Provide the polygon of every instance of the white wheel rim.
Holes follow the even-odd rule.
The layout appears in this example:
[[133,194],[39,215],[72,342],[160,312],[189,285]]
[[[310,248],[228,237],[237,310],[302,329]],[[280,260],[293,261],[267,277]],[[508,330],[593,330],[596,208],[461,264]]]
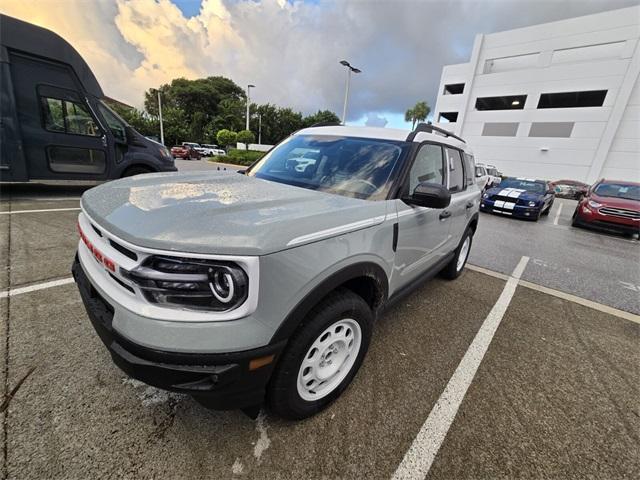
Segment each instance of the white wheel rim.
[[356,360],[360,349],[362,336],[360,325],[353,319],[341,319],[324,330],[316,339],[305,355],[299,370],[297,382],[297,390],[302,399],[309,401],[318,400],[328,395],[338,387],[351,370]]
[[467,257],[469,253],[470,245],[470,238],[471,237],[467,236],[464,241],[462,245],[458,256],[457,263],[456,267],[458,272],[462,270],[466,261]]

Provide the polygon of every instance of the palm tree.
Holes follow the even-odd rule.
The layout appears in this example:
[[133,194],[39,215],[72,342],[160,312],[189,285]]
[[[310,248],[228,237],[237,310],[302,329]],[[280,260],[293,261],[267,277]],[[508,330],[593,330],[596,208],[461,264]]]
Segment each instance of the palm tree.
[[430,111],[430,108],[426,101],[420,101],[415,104],[414,107],[408,109],[405,113],[405,121],[409,122],[410,120],[412,123],[412,130],[415,129],[416,122],[421,122],[425,121]]

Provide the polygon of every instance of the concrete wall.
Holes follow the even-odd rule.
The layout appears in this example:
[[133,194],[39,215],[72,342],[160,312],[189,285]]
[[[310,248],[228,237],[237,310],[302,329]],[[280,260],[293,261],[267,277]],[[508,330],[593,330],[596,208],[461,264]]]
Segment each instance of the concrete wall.
[[[269,150],[273,147],[273,145],[261,144],[249,144],[249,150],[260,151],[265,152]],[[245,144],[240,142],[237,142],[236,148],[242,150],[246,149],[245,148]]]
[[[497,33],[477,36],[470,63],[446,66],[443,70],[433,122],[438,122],[442,112],[458,112],[458,122],[438,124],[463,136],[473,149],[478,161],[495,164],[504,174],[551,179],[569,178],[590,182],[602,177],[640,180],[640,88],[637,83],[640,66],[640,6]],[[538,109],[537,106],[541,93],[588,91],[607,90],[604,105],[596,107]],[[477,97],[527,95],[523,109],[482,111],[475,108]],[[569,137],[543,137],[529,136],[532,123],[563,122],[556,132],[567,131],[567,123],[574,123]],[[491,136],[491,132],[509,131],[508,127],[485,128],[486,123],[517,123],[516,136]],[[466,83],[462,95],[444,95],[445,84]],[[550,131],[548,125],[541,131]]]

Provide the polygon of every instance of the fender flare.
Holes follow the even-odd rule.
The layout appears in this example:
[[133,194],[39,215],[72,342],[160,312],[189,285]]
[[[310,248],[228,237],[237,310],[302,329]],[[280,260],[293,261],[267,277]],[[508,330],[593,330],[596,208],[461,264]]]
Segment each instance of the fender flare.
[[331,292],[348,281],[360,277],[368,277],[374,280],[376,285],[376,295],[379,300],[377,301],[376,310],[388,300],[388,278],[385,272],[381,266],[373,262],[360,262],[345,267],[332,274],[321,282],[299,302],[291,312],[286,317],[270,340],[270,344],[288,340],[311,310],[317,304]]

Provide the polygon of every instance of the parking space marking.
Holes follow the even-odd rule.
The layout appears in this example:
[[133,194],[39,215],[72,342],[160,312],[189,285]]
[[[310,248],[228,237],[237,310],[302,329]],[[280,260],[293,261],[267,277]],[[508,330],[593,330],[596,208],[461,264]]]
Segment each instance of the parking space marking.
[[77,211],[82,209],[79,207],[75,207],[71,208],[65,208],[43,209],[20,210],[12,211],[4,211],[0,212],[0,215],[11,215],[15,214],[36,213],[50,212],[71,211]]
[[[612,307],[557,290],[530,282],[523,280],[519,280],[519,285],[540,292],[596,310],[604,313],[631,321],[640,324],[640,316]],[[467,264],[466,267],[471,270],[504,280],[509,279],[508,275],[481,267],[475,265]]]
[[425,478],[455,418],[459,408],[499,325],[512,299],[522,274],[530,258],[523,256],[509,278],[500,296],[478,331],[444,390],[394,474],[392,480],[407,479],[416,480]]
[[559,203],[559,206],[556,212],[553,223],[554,225],[558,225],[558,221],[560,217],[562,211],[563,205],[563,203]]
[[66,278],[60,279],[37,284],[18,288],[5,290],[0,292],[0,298],[4,298],[11,297],[22,294],[45,289],[58,286],[69,284],[74,282],[73,277],[68,277]]

